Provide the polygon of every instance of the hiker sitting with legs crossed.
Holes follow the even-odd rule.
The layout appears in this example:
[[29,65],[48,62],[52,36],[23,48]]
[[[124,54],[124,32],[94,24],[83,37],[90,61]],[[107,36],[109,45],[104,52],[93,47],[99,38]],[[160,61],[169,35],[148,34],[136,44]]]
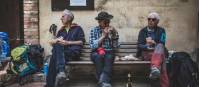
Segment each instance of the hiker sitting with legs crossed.
[[54,86],[61,87],[58,85],[61,85],[66,78],[65,71],[64,73],[65,67],[65,63],[66,65],[68,61],[73,60],[77,60],[79,59],[81,50],[84,42],[85,42],[84,33],[82,28],[76,24],[73,24],[72,22],[74,18],[74,16],[72,12],[68,10],[64,10],[61,17],[61,21],[63,25],[59,31],[58,32],[56,36],[57,38],[51,41],[50,40],[50,44],[53,46],[52,53],[52,57],[50,61],[49,70],[47,77],[47,87],[56,87]]
[[147,26],[140,30],[138,38],[138,48],[137,57],[142,57],[144,61],[145,60],[150,60],[151,62],[151,71],[149,77],[152,79],[160,79],[160,83],[161,87],[169,87],[169,83],[166,69],[165,58],[166,54],[165,56],[166,49],[165,51],[165,44],[166,36],[165,29],[156,25],[159,23],[160,17],[158,13],[154,12],[153,12],[149,14],[147,19],[148,21],[148,26]]

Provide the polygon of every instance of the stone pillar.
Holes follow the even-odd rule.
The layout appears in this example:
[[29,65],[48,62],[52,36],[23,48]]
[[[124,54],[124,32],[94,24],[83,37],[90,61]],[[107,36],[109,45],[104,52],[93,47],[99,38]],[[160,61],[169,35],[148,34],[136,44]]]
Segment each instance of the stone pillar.
[[23,6],[24,8],[24,42],[26,43],[39,44],[39,1],[37,0],[24,0]]

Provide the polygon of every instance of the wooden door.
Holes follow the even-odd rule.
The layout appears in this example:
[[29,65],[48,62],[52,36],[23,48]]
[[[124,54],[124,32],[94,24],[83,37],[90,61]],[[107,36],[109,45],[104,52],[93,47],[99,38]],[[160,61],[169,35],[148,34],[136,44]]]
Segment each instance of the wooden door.
[[9,36],[10,40],[9,38],[10,42],[11,48],[13,48],[23,43],[23,30],[24,32],[23,27],[23,0],[1,0],[0,3],[0,20],[1,18],[0,23],[0,32],[7,32]]

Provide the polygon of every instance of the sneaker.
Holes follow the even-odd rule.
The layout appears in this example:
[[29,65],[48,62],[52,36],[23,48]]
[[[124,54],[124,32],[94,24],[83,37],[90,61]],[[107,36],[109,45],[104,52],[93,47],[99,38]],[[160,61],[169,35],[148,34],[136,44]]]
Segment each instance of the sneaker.
[[113,86],[109,83],[107,83],[103,82],[102,85],[102,87],[111,87]]
[[56,77],[55,86],[56,87],[60,87],[60,85],[62,85],[66,79],[66,77],[65,72],[59,72]]
[[156,79],[160,78],[160,70],[156,67],[152,67],[151,69],[150,76],[149,74],[150,79]]
[[70,80],[70,76],[72,68],[73,67],[67,66],[65,68],[66,76],[66,80],[69,81]]

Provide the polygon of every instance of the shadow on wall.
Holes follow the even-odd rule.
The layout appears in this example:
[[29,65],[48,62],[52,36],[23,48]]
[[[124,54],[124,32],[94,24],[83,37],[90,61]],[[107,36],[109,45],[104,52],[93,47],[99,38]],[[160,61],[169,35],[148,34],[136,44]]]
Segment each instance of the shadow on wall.
[[104,5],[109,1],[107,0],[99,0],[97,3],[97,5],[95,9],[96,10],[98,11],[105,10]]

